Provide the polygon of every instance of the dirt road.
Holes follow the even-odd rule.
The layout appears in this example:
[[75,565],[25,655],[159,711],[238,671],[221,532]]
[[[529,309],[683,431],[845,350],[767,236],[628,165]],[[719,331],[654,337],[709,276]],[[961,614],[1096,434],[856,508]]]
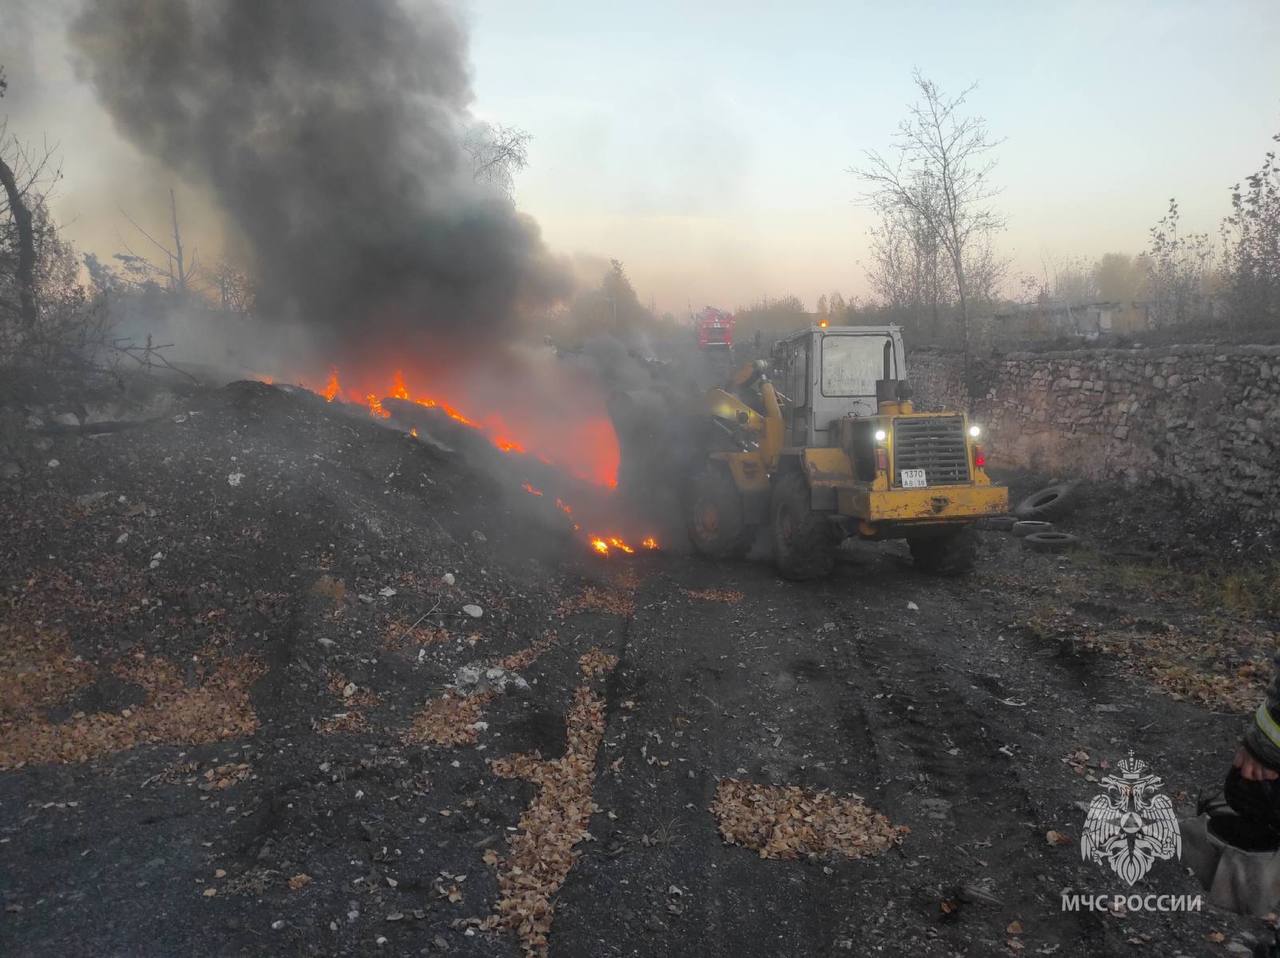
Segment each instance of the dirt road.
[[[854,548],[823,583],[784,583],[765,562],[711,563],[673,552],[600,559],[570,540],[534,534],[494,481],[479,479],[448,454],[279,391],[247,386],[189,400],[193,416],[95,440],[59,438],[52,477],[5,495],[5,712],[0,713],[0,949],[6,954],[461,954],[658,955],[1226,954],[1264,932],[1264,924],[1213,913],[1063,913],[1062,892],[1130,893],[1116,876],[1079,855],[1083,808],[1129,750],[1152,766],[1184,814],[1224,770],[1273,635],[1255,621],[1198,607],[1177,584],[1117,571],[1089,551],[1064,559],[1023,553],[1008,535],[984,532],[980,570],[961,580],[919,575],[896,544]],[[725,841],[712,805],[724,780],[858,797],[902,832],[858,859],[826,852],[780,860]],[[1179,895],[1197,890],[1175,862],[1158,861],[1133,892]],[[466,687],[457,670],[471,662],[525,679],[528,690]]]

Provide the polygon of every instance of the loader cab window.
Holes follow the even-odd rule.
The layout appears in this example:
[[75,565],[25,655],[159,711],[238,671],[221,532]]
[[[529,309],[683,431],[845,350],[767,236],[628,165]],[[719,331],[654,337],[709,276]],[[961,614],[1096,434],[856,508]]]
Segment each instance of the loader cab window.
[[797,339],[779,345],[774,358],[774,378],[778,389],[789,401],[782,406],[785,426],[785,440],[788,445],[803,445],[806,441],[809,419],[808,403],[809,343],[808,339]]
[[823,336],[821,350],[821,393],[828,397],[875,397],[876,382],[884,377],[884,352],[886,343],[890,344],[890,372],[892,378],[898,378],[898,358],[891,339],[882,335],[839,334]]

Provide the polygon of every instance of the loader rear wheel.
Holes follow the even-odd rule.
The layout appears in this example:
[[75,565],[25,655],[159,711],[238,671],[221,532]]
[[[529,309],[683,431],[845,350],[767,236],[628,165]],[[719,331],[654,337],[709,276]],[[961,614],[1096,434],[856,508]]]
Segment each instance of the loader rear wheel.
[[697,551],[713,558],[743,557],[749,551],[754,537],[754,528],[746,524],[741,495],[727,470],[710,464],[694,475],[690,483],[685,506],[687,531],[690,539]]
[[810,505],[810,491],[803,475],[794,472],[785,474],[775,481],[771,501],[771,529],[775,561],[779,573],[785,578],[796,580],[818,578],[830,574],[834,566],[838,541],[832,526],[823,513],[815,512]]
[[940,575],[959,575],[972,570],[976,559],[978,539],[974,529],[967,527],[938,536],[914,538],[909,538],[908,543],[916,568],[925,572]]

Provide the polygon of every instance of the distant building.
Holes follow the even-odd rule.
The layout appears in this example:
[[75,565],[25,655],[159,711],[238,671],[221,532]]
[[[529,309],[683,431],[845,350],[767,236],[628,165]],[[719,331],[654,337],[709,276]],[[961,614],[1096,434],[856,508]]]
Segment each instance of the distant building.
[[1110,334],[1128,334],[1141,332],[1150,328],[1151,304],[1146,302],[1098,303],[1072,306],[1035,303],[1020,306],[988,316],[975,318],[971,335],[977,342],[987,346],[1072,338],[1089,341]]

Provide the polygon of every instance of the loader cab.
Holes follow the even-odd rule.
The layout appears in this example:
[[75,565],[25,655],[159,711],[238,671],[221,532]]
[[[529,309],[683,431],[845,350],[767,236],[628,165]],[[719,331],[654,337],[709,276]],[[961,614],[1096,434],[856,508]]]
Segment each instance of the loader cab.
[[773,353],[773,382],[789,401],[783,403],[784,435],[783,444],[788,447],[823,447],[839,445],[832,423],[848,416],[859,418],[876,416],[878,410],[876,382],[883,379],[902,380],[906,378],[905,361],[900,327],[895,326],[859,327],[812,327],[778,342]]

